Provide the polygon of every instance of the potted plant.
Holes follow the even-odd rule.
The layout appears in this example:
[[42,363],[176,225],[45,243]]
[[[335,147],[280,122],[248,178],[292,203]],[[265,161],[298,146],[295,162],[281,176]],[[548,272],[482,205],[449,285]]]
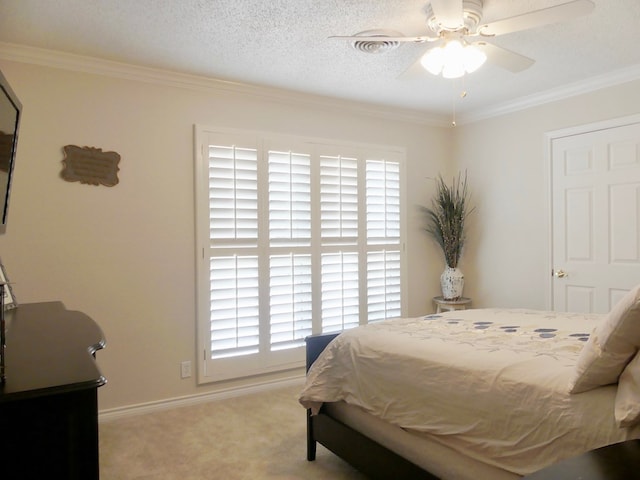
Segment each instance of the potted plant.
[[464,277],[458,266],[465,240],[465,223],[467,216],[475,209],[469,206],[469,194],[467,186],[467,176],[465,171],[464,177],[460,172],[453,180],[452,185],[447,185],[440,174],[436,180],[436,193],[432,201],[431,208],[425,206],[428,222],[426,230],[441,248],[444,255],[446,267],[441,276],[442,297],[446,300],[456,300],[461,297],[464,285]]

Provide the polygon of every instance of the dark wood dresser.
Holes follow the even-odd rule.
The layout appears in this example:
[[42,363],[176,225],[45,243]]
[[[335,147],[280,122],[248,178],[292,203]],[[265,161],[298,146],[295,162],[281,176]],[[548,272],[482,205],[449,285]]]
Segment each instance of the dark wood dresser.
[[67,310],[61,302],[48,302],[21,305],[5,314],[7,328],[5,357],[6,379],[0,386],[0,477],[14,471],[15,478],[56,478],[89,480],[99,478],[98,423],[97,388],[107,383],[95,361],[95,352],[105,346],[105,339],[100,327],[88,316],[80,312]]

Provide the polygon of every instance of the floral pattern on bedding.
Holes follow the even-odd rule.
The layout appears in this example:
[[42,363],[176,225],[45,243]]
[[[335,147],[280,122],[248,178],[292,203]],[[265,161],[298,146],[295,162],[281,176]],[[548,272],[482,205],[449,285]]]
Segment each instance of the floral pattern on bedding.
[[[588,339],[594,320],[600,319],[602,315],[594,314],[543,312],[518,309],[483,309],[449,312],[408,319],[396,319],[369,325],[367,328],[378,329],[418,339],[439,340],[443,342],[452,342],[471,345],[476,349],[490,352],[505,351],[516,353],[532,353],[551,356],[556,359],[564,358],[573,360]],[[569,329],[561,327],[562,319],[585,320],[585,327],[581,329]],[[528,322],[529,317],[533,322]]]

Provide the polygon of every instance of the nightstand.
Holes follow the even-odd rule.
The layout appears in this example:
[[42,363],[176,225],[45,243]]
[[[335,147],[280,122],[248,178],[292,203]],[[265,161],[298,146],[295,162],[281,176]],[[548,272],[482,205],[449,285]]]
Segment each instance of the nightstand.
[[456,300],[446,300],[441,296],[437,296],[432,299],[436,306],[436,313],[440,313],[444,311],[464,310],[471,305],[471,299],[466,297],[462,297]]

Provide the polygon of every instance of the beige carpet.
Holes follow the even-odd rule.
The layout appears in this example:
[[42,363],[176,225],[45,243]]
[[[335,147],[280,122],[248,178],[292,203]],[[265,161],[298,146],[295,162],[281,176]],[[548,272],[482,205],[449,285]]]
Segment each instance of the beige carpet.
[[364,476],[319,444],[316,462],[306,461],[306,422],[305,411],[297,402],[297,394],[301,387],[288,387],[269,392],[112,420],[100,423],[100,468],[101,480],[187,480],[214,479],[345,479],[364,480]]

